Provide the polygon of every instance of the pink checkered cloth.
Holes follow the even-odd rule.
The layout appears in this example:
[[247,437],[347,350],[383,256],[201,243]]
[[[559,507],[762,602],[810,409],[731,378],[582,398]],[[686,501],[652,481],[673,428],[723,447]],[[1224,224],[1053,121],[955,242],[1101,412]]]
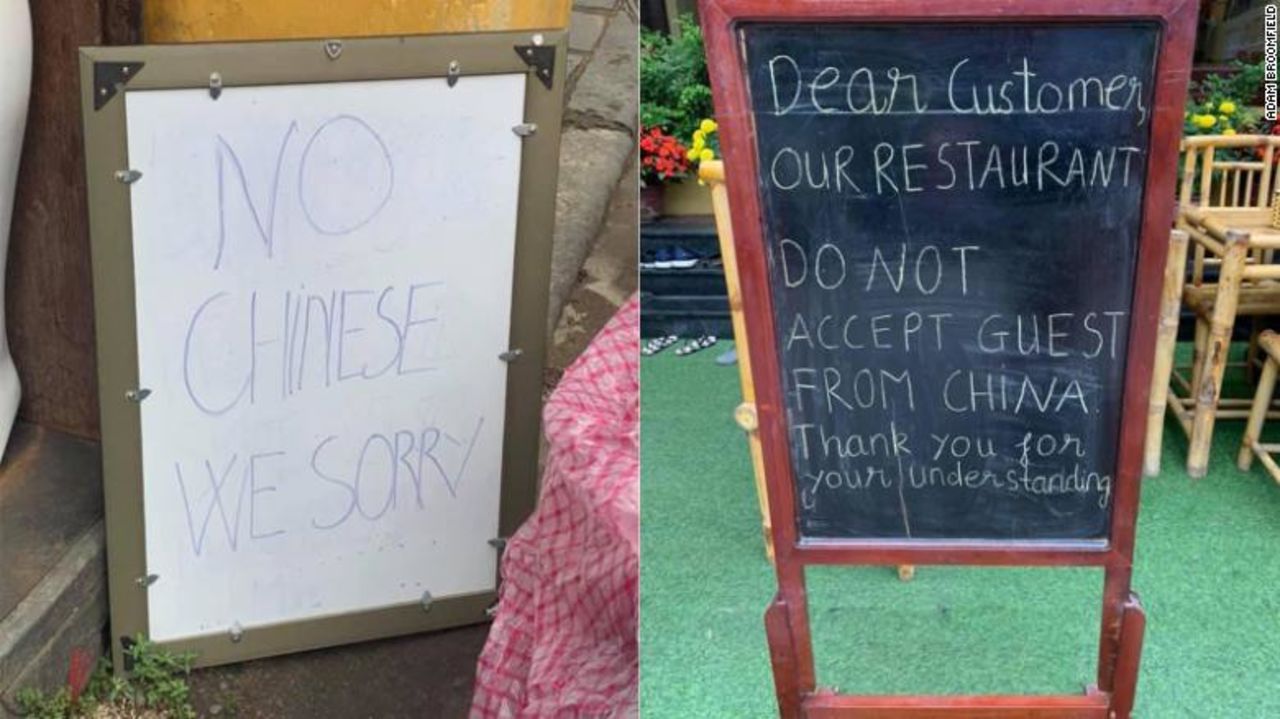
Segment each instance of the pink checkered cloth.
[[509,541],[502,559],[502,583],[497,614],[479,662],[471,715],[473,719],[596,717],[628,717],[637,715],[638,662],[636,637],[638,610],[638,300],[631,297],[566,372],[543,411],[549,448],[538,508]]

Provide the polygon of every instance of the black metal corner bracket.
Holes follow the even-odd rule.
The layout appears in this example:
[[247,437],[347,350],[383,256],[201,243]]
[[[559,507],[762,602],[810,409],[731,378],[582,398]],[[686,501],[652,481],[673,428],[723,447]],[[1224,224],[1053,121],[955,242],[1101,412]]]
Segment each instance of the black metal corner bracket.
[[547,89],[552,89],[556,54],[556,47],[552,45],[516,45],[513,49],[529,67],[533,69],[537,77]]
[[119,640],[122,650],[123,666],[121,669],[126,673],[132,672],[134,665],[134,658],[132,650],[136,643],[134,638],[127,636],[120,636]]
[[94,62],[94,107],[95,111],[99,110],[109,102],[145,65],[141,62]]

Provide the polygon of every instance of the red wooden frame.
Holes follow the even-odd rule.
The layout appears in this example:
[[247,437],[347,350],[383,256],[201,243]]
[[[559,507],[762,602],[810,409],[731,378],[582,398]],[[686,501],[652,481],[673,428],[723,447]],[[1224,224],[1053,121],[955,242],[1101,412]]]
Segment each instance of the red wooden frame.
[[[735,171],[726,177],[748,336],[752,337],[750,352],[776,555],[778,592],[765,617],[781,717],[841,717],[914,719],[1034,717],[1040,719],[1085,717],[1127,719],[1133,707],[1145,617],[1130,588],[1142,452],[1160,292],[1169,232],[1173,224],[1177,157],[1195,33],[1197,4],[1186,0],[1041,0],[1019,3],[997,0],[700,0],[699,8],[725,164]],[[1124,385],[1114,503],[1106,542],[929,542],[894,540],[800,540],[796,525],[792,469],[761,218],[755,132],[737,28],[741,22],[1009,22],[1045,24],[1153,20],[1161,29],[1155,72],[1154,104]],[[804,570],[811,564],[921,564],[1097,566],[1105,570],[1097,684],[1082,696],[844,696],[816,689]]]

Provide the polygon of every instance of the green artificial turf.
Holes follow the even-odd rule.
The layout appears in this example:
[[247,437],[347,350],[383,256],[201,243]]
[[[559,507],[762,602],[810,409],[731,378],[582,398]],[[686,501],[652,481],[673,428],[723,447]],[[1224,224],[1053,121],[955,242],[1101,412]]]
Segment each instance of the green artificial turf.
[[[641,709],[645,718],[766,717],[777,715],[762,616],[777,585],[764,555],[760,519],[745,440],[731,413],[740,400],[737,369],[713,364],[726,345],[722,345],[682,359],[669,352],[642,361]],[[1219,423],[1208,477],[1193,483],[1184,472],[1186,438],[1168,423],[1162,476],[1144,481],[1133,586],[1142,598],[1148,616],[1136,715],[1151,719],[1280,717],[1280,490],[1258,466],[1247,475],[1234,467],[1242,423]],[[918,567],[914,581],[902,583],[891,568],[819,568],[809,572],[810,605],[819,685],[860,693],[1073,693],[1094,680],[1102,575],[1098,569],[946,568]]]

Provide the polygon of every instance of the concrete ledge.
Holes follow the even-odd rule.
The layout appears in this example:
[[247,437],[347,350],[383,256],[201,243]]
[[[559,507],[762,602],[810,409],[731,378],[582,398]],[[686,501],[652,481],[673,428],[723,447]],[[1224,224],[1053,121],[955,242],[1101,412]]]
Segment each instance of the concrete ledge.
[[[608,127],[634,136],[638,127],[639,98],[638,69],[637,25],[627,12],[618,11],[614,13],[604,29],[583,72],[575,78],[566,113],[568,122],[579,127]],[[574,12],[575,22],[579,16],[591,18],[600,17],[582,12]]]
[[[565,303],[596,240],[615,189],[635,149],[638,120],[638,78],[636,62],[637,23],[632,14],[619,8],[616,0],[586,8],[578,8],[573,14],[575,23],[588,26],[596,41],[589,51],[578,51],[569,94],[565,99],[566,109],[562,134],[547,334],[554,332]],[[605,17],[608,23],[599,27]]]
[[607,129],[583,129],[567,128],[562,137],[562,150],[559,167],[560,179],[557,195],[556,225],[552,261],[548,333],[554,330],[565,302],[574,285],[603,222],[610,199],[635,147],[634,136]]

